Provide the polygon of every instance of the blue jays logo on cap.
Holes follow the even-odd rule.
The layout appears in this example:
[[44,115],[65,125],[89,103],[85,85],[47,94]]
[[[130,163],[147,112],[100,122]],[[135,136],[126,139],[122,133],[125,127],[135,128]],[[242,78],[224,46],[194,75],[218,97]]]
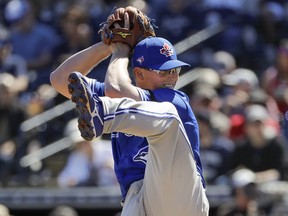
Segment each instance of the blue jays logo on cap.
[[135,61],[139,62],[140,66],[144,60],[144,57],[142,56],[140,57]]
[[163,47],[160,49],[160,53],[166,56],[167,57],[174,55],[173,54],[173,48],[168,45],[170,44],[164,43]]
[[178,67],[190,67],[190,65],[177,59],[176,51],[172,45],[169,41],[163,38],[159,37],[148,37],[139,42],[134,49],[134,52],[132,58],[132,67],[139,67],[152,69],[159,70],[167,70]]

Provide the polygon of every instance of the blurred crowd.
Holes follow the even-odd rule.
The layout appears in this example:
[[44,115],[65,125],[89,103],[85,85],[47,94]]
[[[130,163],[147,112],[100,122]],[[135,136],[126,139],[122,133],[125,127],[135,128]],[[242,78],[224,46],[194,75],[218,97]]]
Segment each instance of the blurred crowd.
[[[76,113],[72,108],[59,114],[40,125],[32,121],[26,131],[22,124],[38,116],[67,101],[64,97],[56,93],[49,83],[49,76],[53,69],[74,53],[100,41],[99,26],[115,7],[131,5],[136,6],[155,21],[157,36],[164,37],[174,44],[210,26],[222,26],[223,30],[183,52],[178,54],[178,58],[191,64],[193,73],[197,74],[197,78],[181,89],[189,95],[192,108],[196,114],[200,127],[202,164],[209,191],[209,185],[231,185],[234,195],[241,200],[233,207],[222,206],[220,215],[234,215],[226,212],[256,209],[253,203],[255,196],[250,183],[259,184],[274,181],[288,181],[288,161],[287,157],[288,141],[288,0],[159,0],[155,1],[149,0],[118,1],[114,0],[60,0],[56,1],[40,0],[0,0],[0,166],[0,187],[21,186],[35,186],[51,184],[61,187],[86,186],[104,186],[117,184],[113,171],[113,164],[108,135],[89,143],[85,142],[77,133]],[[36,160],[43,148],[55,143],[64,137],[69,138],[67,146],[49,157],[37,160],[28,166],[21,165],[20,161],[25,156],[35,154]],[[104,61],[88,75],[103,82],[108,62]],[[242,175],[233,178],[240,170]],[[243,201],[244,194],[248,200]],[[239,193],[238,188],[244,189]]]

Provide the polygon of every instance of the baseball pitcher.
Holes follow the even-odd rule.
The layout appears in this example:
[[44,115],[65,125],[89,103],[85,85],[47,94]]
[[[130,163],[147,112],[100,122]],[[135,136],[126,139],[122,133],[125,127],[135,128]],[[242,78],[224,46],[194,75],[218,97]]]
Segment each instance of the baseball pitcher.
[[[101,31],[102,41],[70,57],[51,74],[51,83],[60,93],[69,98],[74,102],[79,113],[78,127],[84,139],[91,140],[99,136],[103,133],[113,133],[111,138],[115,165],[114,169],[120,185],[123,198],[123,205],[122,216],[173,216],[177,215],[186,216],[207,216],[209,211],[209,204],[205,192],[205,181],[203,177],[199,149],[199,130],[197,122],[189,103],[187,95],[183,92],[174,90],[177,81],[182,67],[189,67],[190,65],[177,59],[175,50],[171,43],[165,39],[151,34],[147,36],[135,36],[133,30],[139,21],[143,32],[151,20],[142,21],[148,16],[137,17],[140,13],[137,9],[132,17],[127,8],[119,8],[110,16]],[[86,77],[90,70],[101,61],[111,55],[104,84]],[[136,87],[132,84],[128,71],[129,57],[132,52],[132,64]],[[123,39],[112,41],[116,32],[125,32]],[[128,40],[123,40],[131,35],[138,39]],[[112,22],[120,17],[121,22]]]

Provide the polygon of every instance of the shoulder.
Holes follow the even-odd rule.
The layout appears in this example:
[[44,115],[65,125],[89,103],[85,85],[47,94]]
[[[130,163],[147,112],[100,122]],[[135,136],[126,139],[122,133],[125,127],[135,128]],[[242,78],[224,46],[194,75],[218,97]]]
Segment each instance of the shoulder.
[[6,58],[4,63],[9,64],[18,65],[22,64],[26,65],[26,61],[25,60],[22,56],[16,54],[12,54],[10,55]]
[[170,102],[178,109],[186,109],[190,107],[189,103],[189,99],[187,95],[183,92],[176,90],[167,88],[163,88],[155,90],[145,90],[138,88],[138,91],[141,97],[141,100],[146,101],[168,102]]
[[34,30],[35,30],[42,33],[48,34],[48,36],[57,36],[56,30],[51,26],[46,24],[41,23],[37,23],[35,26]]
[[269,146],[273,149],[275,149],[284,150],[285,148],[286,141],[284,137],[276,136],[272,138],[269,141]]
[[162,89],[153,90],[152,92],[157,100],[160,101],[168,101],[172,102],[176,99],[180,99],[183,100],[188,101],[188,96],[183,92],[177,90],[166,88],[160,88]]

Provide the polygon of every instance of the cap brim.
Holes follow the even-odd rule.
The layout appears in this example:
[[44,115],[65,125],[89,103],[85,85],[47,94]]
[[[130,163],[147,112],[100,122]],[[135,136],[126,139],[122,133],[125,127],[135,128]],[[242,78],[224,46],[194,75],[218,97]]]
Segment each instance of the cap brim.
[[186,63],[179,60],[169,60],[162,64],[156,65],[151,66],[150,69],[161,70],[167,70],[178,67],[191,67],[190,65]]

